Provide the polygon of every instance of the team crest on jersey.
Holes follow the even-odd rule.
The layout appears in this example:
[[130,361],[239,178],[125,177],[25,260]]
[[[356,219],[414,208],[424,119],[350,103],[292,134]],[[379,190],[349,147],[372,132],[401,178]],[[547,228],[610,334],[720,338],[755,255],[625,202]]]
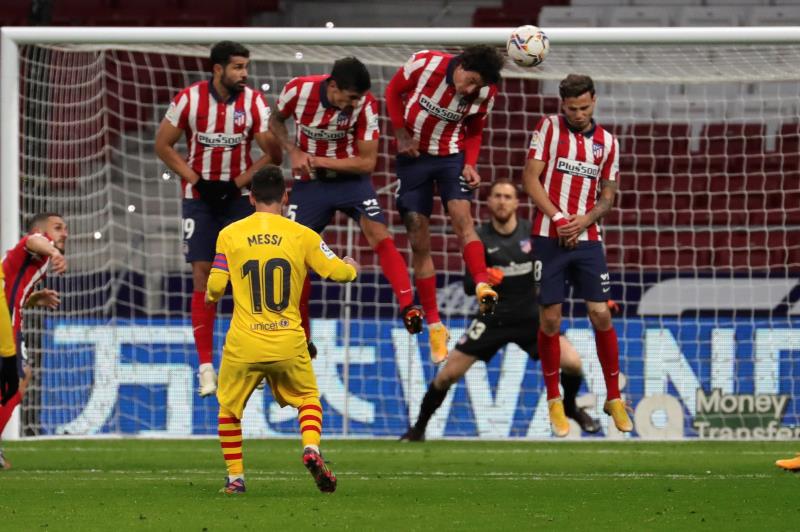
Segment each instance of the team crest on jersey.
[[351,117],[349,113],[341,112],[340,112],[337,118],[337,124],[336,122],[337,127],[341,127],[346,126],[349,124],[350,118]]
[[242,110],[236,110],[234,113],[234,125],[238,127],[244,126],[246,122],[246,113]]
[[594,159],[600,159],[603,157],[604,151],[604,145],[601,143],[594,142],[592,147]]
[[459,101],[457,108],[457,112],[464,114],[467,110],[470,104],[470,102],[463,98]]
[[531,242],[529,238],[525,238],[527,239],[522,240],[519,242],[520,248],[523,253],[528,254],[530,253],[532,249]]

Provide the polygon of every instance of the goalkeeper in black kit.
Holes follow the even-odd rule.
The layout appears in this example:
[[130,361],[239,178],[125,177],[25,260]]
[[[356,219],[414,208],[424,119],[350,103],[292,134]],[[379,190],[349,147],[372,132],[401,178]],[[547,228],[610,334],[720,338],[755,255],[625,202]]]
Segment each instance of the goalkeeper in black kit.
[[[531,223],[527,220],[519,220],[516,213],[519,204],[517,189],[509,180],[499,180],[492,183],[487,203],[492,218],[476,231],[484,245],[490,283],[498,291],[499,301],[492,315],[476,316],[453,350],[449,352],[446,364],[431,382],[423,399],[417,421],[400,439],[410,441],[424,441],[425,430],[430,419],[442,403],[450,387],[464,376],[477,359],[488,363],[502,347],[513,341],[532,358],[538,361],[537,335],[539,321],[530,235]],[[576,397],[583,380],[581,360],[575,349],[563,335],[561,341],[561,382],[564,389],[564,405],[567,416],[575,420],[585,432],[596,433],[601,429],[599,422],[576,405]],[[474,293],[471,277],[464,276],[465,293]]]

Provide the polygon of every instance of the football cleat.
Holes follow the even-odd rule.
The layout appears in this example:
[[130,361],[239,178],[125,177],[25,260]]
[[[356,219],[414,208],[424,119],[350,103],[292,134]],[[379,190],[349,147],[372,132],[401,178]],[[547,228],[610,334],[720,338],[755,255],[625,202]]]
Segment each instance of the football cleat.
[[410,334],[418,334],[422,332],[424,314],[420,306],[414,305],[410,305],[401,310],[404,325]]
[[0,449],[0,470],[7,470],[11,468],[11,464],[5,457],[2,449]]
[[566,411],[565,409],[566,416],[576,421],[583,431],[590,433],[596,433],[600,431],[601,427],[599,421],[591,417],[584,408],[577,408],[573,411]]
[[548,409],[552,433],[557,437],[565,437],[569,432],[569,424],[565,413],[562,399],[560,397],[548,400]]
[[246,490],[244,480],[243,478],[237,478],[232,481],[226,476],[226,483],[225,487],[221,488],[219,493],[230,494],[236,494],[245,493]]
[[316,450],[309,448],[305,448],[303,456],[303,462],[305,466],[311,474],[318,488],[322,492],[331,493],[335,491],[337,483],[336,475],[330,470],[320,454]]
[[496,291],[487,283],[478,283],[476,287],[476,296],[478,300],[479,308],[480,315],[492,315],[498,302],[498,296]]
[[791,459],[782,459],[775,462],[776,466],[777,466],[788,471],[800,472],[800,453],[798,453],[796,457]]
[[412,426],[400,437],[399,441],[418,442],[425,442],[425,432],[420,430],[415,427],[417,426]]
[[438,322],[429,326],[429,334],[430,356],[431,361],[436,365],[437,365],[444,361],[448,355],[448,350],[447,343],[449,339],[449,333],[446,327],[440,322]]
[[202,364],[198,372],[199,388],[198,392],[200,397],[204,397],[215,394],[217,388],[217,375],[215,370],[211,364]]
[[603,411],[610,416],[611,416],[617,429],[622,432],[631,432],[633,429],[633,423],[629,417],[627,405],[620,399],[613,399],[605,402]]

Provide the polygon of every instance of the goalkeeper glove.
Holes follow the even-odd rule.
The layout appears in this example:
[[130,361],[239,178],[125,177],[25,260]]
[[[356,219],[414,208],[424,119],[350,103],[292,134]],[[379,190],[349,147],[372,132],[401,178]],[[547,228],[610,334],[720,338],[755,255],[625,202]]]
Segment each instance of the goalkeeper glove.
[[18,360],[17,355],[7,357],[0,357],[0,405],[5,405],[17,392],[19,388]]
[[503,281],[504,277],[504,273],[501,269],[493,267],[487,267],[486,271],[488,275],[488,283],[493,286],[497,286]]

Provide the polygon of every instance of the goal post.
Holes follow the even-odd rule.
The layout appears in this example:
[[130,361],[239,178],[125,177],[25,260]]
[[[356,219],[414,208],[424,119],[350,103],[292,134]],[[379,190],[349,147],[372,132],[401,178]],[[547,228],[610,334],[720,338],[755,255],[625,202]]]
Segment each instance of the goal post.
[[[800,435],[800,182],[800,28],[544,28],[553,46],[542,68],[524,69],[508,64],[486,129],[478,169],[484,180],[472,209],[477,220],[485,221],[487,183],[504,176],[519,183],[531,130],[543,115],[558,112],[557,82],[570,72],[590,73],[598,88],[597,119],[620,139],[622,174],[614,211],[603,224],[614,298],[623,309],[616,318],[626,396],[635,409],[636,437],[649,439],[700,438],[786,439]],[[62,310],[26,313],[26,334],[35,374],[22,417],[24,434],[135,434],[153,436],[214,435],[217,403],[194,395],[196,360],[187,309],[192,279],[181,254],[182,232],[178,184],[152,151],[155,130],[171,98],[184,87],[207,76],[208,45],[221,40],[236,40],[251,48],[251,78],[273,106],[284,83],[294,76],[326,73],[334,59],[354,54],[367,64],[381,108],[381,149],[373,180],[402,254],[411,252],[394,200],[396,181],[383,95],[387,82],[413,51],[426,48],[456,50],[468,44],[504,45],[511,28],[4,28],[0,37],[0,243],[4,252],[18,240],[24,219],[42,209],[63,211],[71,228],[66,250],[71,272],[46,282],[63,293]],[[323,235],[337,253],[352,252],[365,267],[363,277],[347,289],[315,279],[312,299],[313,337],[321,352],[315,364],[324,406],[326,435],[396,437],[413,421],[434,368],[429,364],[425,335],[409,337],[397,318],[391,291],[371,250],[352,223],[339,214]],[[512,345],[487,365],[477,364],[453,390],[429,426],[429,437],[549,438],[540,367]],[[440,307],[456,343],[474,310],[474,301],[460,289],[464,263],[442,208],[435,208],[431,226]],[[585,380],[578,402],[602,421],[604,437],[621,438],[601,412],[604,385],[583,304],[567,300],[563,330],[583,359]],[[279,409],[268,394],[251,398],[243,429],[251,436],[295,435],[294,413]],[[214,335],[217,362],[230,313],[230,300],[224,300]],[[532,204],[522,197],[520,216],[530,217]]]

